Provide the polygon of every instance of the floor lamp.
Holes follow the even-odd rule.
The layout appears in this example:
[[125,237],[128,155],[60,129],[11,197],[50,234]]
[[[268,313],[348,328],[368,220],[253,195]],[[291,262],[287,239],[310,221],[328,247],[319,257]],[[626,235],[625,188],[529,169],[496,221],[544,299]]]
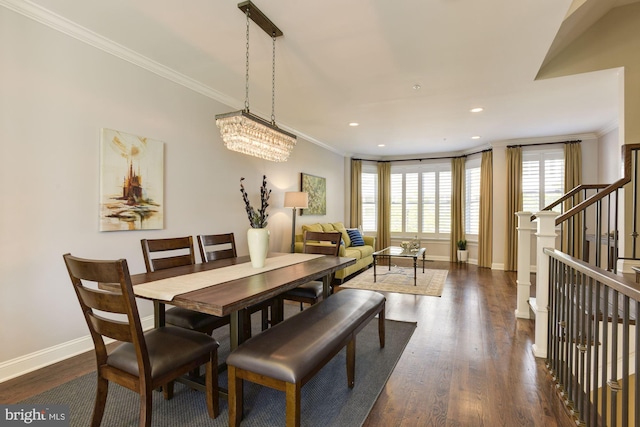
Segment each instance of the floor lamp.
[[296,211],[298,209],[303,209],[308,208],[308,192],[285,192],[284,199],[284,208],[292,208],[293,213],[292,217],[292,226],[291,249],[291,253],[295,253],[295,233]]

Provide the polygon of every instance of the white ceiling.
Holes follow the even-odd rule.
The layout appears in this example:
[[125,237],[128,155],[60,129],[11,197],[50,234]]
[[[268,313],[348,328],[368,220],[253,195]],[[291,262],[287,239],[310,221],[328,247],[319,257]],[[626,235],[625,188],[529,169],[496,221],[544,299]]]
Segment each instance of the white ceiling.
[[[475,149],[496,141],[601,132],[618,122],[618,78],[615,70],[538,81],[534,80],[570,8],[607,4],[597,8],[595,20],[617,4],[628,0],[574,0],[539,0],[333,0],[311,1],[289,0],[253,0],[255,4],[285,33],[276,43],[276,122],[282,127],[341,153],[373,157],[456,152]],[[31,0],[42,7],[207,87],[218,99],[239,110],[244,103],[245,43],[245,16],[237,7],[238,0]],[[268,119],[271,114],[271,39],[252,22],[250,33],[250,111]],[[584,28],[574,22],[561,39],[566,45]],[[485,111],[472,115],[470,108],[482,106]],[[359,122],[359,127],[349,127],[348,122]],[[2,0],[17,3],[23,0]]]

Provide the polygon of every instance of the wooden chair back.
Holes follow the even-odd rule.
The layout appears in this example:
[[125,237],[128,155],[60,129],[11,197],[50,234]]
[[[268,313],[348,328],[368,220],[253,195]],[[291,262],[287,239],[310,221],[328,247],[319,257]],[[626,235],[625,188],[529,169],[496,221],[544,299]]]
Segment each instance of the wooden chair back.
[[[142,239],[141,244],[146,268],[148,273],[169,268],[195,264],[195,256],[193,242],[193,237],[184,237],[160,239]],[[158,256],[158,254],[163,255],[165,256]]]
[[[66,253],[63,257],[72,283],[94,343],[98,365],[106,364],[107,352],[103,337],[107,337],[122,342],[129,342],[134,344],[139,361],[148,361],[148,355],[128,268],[127,261],[123,259],[111,261],[87,260]],[[118,290],[111,290],[99,289],[98,283],[107,283],[119,286]],[[117,316],[113,319],[102,316],[100,312],[120,314],[125,316]],[[142,378],[145,369],[150,370],[148,364],[140,363],[140,375]]]
[[338,256],[339,254],[340,246],[342,235],[339,231],[331,232],[319,232],[306,230],[303,242],[303,252],[309,254],[318,254]]
[[[65,254],[63,258],[94,343],[97,366],[97,384],[91,426],[99,426],[103,417],[108,393],[108,382],[112,381],[140,394],[140,426],[151,426],[152,408],[152,390],[162,386],[167,400],[173,395],[173,380],[205,364],[205,384],[207,408],[210,417],[214,418],[219,414],[218,399],[217,352],[218,344],[213,338],[199,332],[172,327],[153,329],[143,334],[127,263],[124,259],[112,261],[88,260]],[[123,343],[108,352],[104,342],[104,336]],[[115,289],[98,289],[101,283],[110,283]],[[156,367],[152,372],[152,359]],[[107,316],[101,313],[111,313]]]
[[208,262],[220,259],[235,258],[237,256],[234,233],[199,235],[197,239],[202,262]]

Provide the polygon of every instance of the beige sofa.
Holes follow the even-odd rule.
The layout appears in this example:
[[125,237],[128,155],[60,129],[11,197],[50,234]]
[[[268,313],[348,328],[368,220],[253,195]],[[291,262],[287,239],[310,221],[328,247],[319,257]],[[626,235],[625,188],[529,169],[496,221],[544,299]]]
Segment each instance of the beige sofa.
[[336,272],[335,277],[342,283],[346,277],[360,270],[369,266],[373,263],[373,255],[375,244],[375,237],[363,236],[365,246],[352,246],[351,241],[345,227],[341,222],[335,223],[320,223],[305,225],[302,226],[302,234],[296,234],[295,252],[303,252],[303,235],[306,230],[317,231],[340,231],[343,237],[344,245],[341,246],[339,256],[356,258],[356,263],[350,266]]

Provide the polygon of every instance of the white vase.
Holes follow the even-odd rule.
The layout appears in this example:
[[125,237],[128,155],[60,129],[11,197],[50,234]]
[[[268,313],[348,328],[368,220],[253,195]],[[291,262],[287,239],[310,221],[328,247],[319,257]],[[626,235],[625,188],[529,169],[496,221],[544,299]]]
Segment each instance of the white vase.
[[457,255],[459,263],[460,262],[467,262],[468,260],[468,250],[457,250]]
[[264,267],[266,257],[268,252],[269,244],[269,230],[265,228],[249,228],[247,234],[247,238],[251,263],[254,268],[260,268]]

